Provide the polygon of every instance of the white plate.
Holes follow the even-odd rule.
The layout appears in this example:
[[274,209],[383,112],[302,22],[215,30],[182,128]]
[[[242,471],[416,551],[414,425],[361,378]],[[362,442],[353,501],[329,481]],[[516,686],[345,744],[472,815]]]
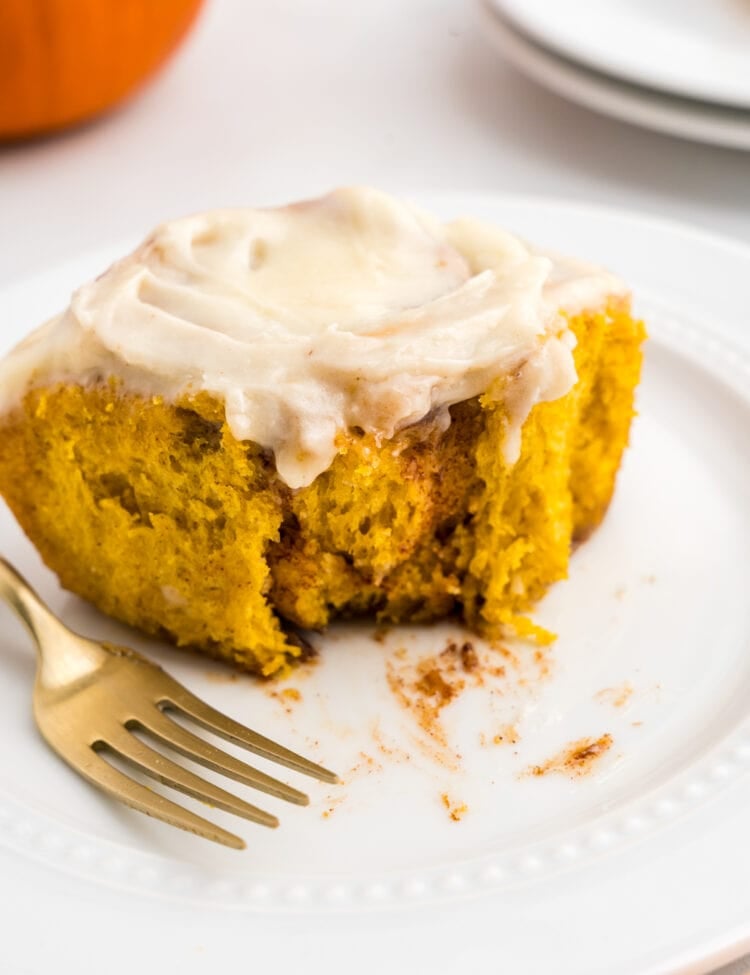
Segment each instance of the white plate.
[[750,7],[744,0],[574,0],[490,0],[495,9],[541,44],[597,70],[637,84],[649,86],[672,94],[750,109]]
[[656,131],[717,145],[748,150],[750,146],[750,112],[679,98],[626,83],[573,62],[537,44],[494,10],[494,0],[482,0],[480,5],[488,37],[501,54],[528,76],[558,94],[596,111]]
[[[246,677],[234,680],[205,660],[139,639],[60,591],[6,512],[0,513],[0,547],[75,628],[144,647],[193,689],[230,714],[346,773],[339,791],[311,782],[312,807],[303,810],[262,799],[284,817],[275,834],[210,811],[248,838],[244,855],[211,846],[108,802],[61,765],[35,735],[29,709],[33,662],[27,637],[4,609],[0,694],[0,902],[3,972],[78,974],[82,958],[106,957],[111,975],[142,965],[193,974],[251,962],[254,970],[341,973],[497,971],[567,975],[641,975],[702,971],[750,946],[747,891],[750,862],[747,828],[750,797],[750,579],[747,556],[750,545],[750,343],[746,325],[750,249],[670,224],[551,201],[454,196],[420,200],[447,216],[468,213],[507,225],[541,244],[605,262],[630,280],[651,329],[637,423],[612,508],[602,528],[573,558],[570,580],[554,588],[537,615],[560,634],[543,680],[528,649],[520,665],[461,695],[444,717],[449,749],[431,747],[387,687],[386,668],[402,645],[411,658],[441,650],[452,627],[393,630],[382,646],[366,628],[341,627],[329,633],[320,664],[291,680],[303,700],[284,705]],[[50,271],[0,294],[4,345],[63,303],[70,289],[120,251],[117,247]],[[521,775],[576,738],[612,734],[614,745],[587,778]],[[520,735],[516,744],[480,745],[510,723]],[[598,692],[628,684],[633,692],[621,708]],[[459,822],[451,820],[441,795],[469,809]]]

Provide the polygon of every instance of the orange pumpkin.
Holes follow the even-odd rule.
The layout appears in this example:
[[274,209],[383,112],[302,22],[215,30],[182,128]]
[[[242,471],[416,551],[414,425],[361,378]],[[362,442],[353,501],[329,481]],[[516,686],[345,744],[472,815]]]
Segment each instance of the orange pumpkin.
[[90,118],[126,97],[167,59],[192,23],[203,0],[0,0],[0,138],[22,137],[56,129]]

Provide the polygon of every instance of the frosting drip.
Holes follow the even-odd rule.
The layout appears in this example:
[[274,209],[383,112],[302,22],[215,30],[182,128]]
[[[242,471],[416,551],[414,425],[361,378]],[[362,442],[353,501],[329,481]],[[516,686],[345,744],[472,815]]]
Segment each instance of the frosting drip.
[[467,219],[444,225],[410,206],[370,189],[341,189],[322,198],[273,210],[220,210],[161,225],[134,253],[76,292],[67,311],[21,344],[0,366],[1,408],[8,408],[30,385],[57,380],[94,381],[113,374],[136,392],[171,397],[206,391],[224,400],[227,421],[235,437],[273,449],[280,476],[293,488],[307,485],[333,461],[340,432],[355,426],[385,438],[441,409],[487,391],[498,378],[515,373],[505,454],[511,462],[519,451],[521,426],[534,403],[563,396],[575,382],[572,336],[560,311],[575,313],[625,289],[616,278],[596,268],[536,252],[502,230]]

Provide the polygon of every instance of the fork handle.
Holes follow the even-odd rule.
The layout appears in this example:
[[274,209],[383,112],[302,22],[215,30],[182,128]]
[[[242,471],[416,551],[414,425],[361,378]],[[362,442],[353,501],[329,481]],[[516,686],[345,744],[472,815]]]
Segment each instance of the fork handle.
[[51,612],[29,584],[4,558],[0,557],[0,595],[16,612],[25,624],[38,644],[47,636],[59,631],[63,626]]
[[6,560],[0,556],[0,596],[17,614],[27,627],[37,645],[40,654],[43,658],[45,647],[49,646],[51,641],[59,642],[61,638],[68,638],[73,634],[51,611],[23,576]]
[[85,678],[92,674],[111,658],[111,652],[105,649],[104,645],[77,635],[55,616],[24,578],[4,559],[0,556],[0,595],[16,612],[28,628],[37,646],[39,659],[38,680],[41,686],[50,689],[62,687],[79,678]]

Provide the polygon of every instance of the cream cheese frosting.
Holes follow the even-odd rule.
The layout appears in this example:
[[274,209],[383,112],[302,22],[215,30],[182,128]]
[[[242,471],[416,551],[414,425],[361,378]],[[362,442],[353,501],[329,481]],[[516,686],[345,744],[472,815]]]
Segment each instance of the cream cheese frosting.
[[564,315],[599,306],[609,296],[627,293],[615,276],[589,265],[539,252],[500,229],[468,218],[445,224],[409,205],[372,189],[344,188],[317,199],[274,209],[222,209],[163,224],[134,252],[75,293],[67,310],[31,335],[0,364],[0,410],[11,409],[29,387],[59,381],[93,383],[114,376],[133,392],[172,398],[206,391],[224,401],[228,426],[237,439],[254,441],[273,451],[279,475],[294,489],[308,484],[333,462],[341,433],[356,426],[384,439],[430,415],[447,424],[450,405],[496,388],[507,399],[509,418],[504,450],[509,463],[519,454],[521,425],[535,403],[563,396],[576,381],[572,352],[575,342]]

